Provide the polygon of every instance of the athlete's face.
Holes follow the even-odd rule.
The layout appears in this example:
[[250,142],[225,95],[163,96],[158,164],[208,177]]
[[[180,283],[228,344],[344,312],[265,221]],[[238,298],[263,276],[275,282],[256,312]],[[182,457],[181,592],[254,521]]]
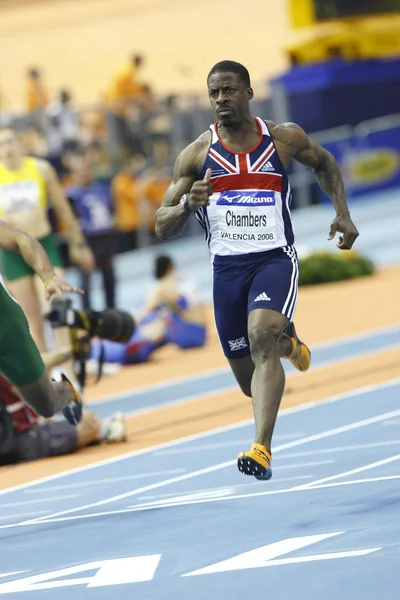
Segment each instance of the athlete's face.
[[16,158],[19,154],[19,146],[17,138],[14,132],[10,129],[0,130],[0,162],[5,161]]
[[211,75],[208,81],[208,89],[211,106],[217,116],[220,123],[227,126],[239,123],[249,114],[249,102],[253,97],[253,92],[252,88],[245,85],[239,76],[233,73],[217,73]]

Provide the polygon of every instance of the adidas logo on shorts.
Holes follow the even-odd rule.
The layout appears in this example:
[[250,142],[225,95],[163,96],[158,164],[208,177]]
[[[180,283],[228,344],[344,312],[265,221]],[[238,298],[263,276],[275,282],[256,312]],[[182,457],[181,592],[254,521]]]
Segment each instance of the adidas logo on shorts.
[[271,298],[264,292],[260,294],[255,298],[254,302],[263,301],[271,301]]

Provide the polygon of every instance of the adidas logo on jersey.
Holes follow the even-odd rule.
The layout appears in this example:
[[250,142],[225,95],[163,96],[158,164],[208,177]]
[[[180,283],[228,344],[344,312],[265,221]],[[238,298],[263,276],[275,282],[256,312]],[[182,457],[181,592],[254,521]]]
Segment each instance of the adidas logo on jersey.
[[260,170],[261,172],[265,172],[276,171],[271,163],[272,162],[267,161],[262,167]]
[[271,301],[271,298],[264,292],[260,294],[255,298],[254,302],[263,301]]

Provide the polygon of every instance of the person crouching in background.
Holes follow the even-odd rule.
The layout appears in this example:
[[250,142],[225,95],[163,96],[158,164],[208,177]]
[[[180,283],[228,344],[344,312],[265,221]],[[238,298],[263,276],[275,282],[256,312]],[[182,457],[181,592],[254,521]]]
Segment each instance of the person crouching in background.
[[194,280],[186,276],[177,269],[175,264],[171,257],[163,255],[156,257],[154,267],[154,275],[156,282],[140,311],[135,316],[136,328],[130,340],[124,344],[104,340],[93,343],[91,358],[98,361],[102,352],[106,363],[132,364],[146,362],[156,350],[168,344],[172,344],[183,350],[198,348],[205,346],[207,335],[205,306],[201,299],[201,295]]
[[[96,262],[96,268],[101,272],[107,308],[115,308],[115,290],[116,282],[114,268],[114,258],[117,251],[117,240],[114,228],[114,207],[109,182],[94,179],[91,163],[84,154],[77,154],[71,162],[72,172],[72,183],[66,188],[66,194],[77,216],[88,243],[94,254]],[[83,297],[83,304],[85,309],[91,307],[91,295],[90,291],[91,275],[81,271],[81,286],[85,293]]]

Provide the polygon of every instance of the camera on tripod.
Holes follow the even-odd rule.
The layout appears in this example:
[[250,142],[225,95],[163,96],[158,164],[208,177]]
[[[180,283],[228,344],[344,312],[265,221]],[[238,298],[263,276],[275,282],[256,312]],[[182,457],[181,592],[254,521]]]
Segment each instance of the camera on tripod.
[[81,310],[77,310],[73,308],[71,299],[67,298],[57,298],[52,301],[50,311],[45,316],[46,320],[49,321],[53,328],[60,327],[68,327],[71,329],[82,329],[86,331],[90,338],[96,337],[122,343],[128,342],[135,330],[135,322],[131,314],[123,310],[110,308],[102,311],[95,311],[91,309]]
[[[91,350],[90,341],[95,337],[121,343],[127,343],[135,331],[136,324],[131,314],[125,311],[111,308],[100,311],[95,311],[91,309],[79,310],[74,309],[70,298],[57,298],[52,301],[49,313],[45,314],[45,319],[51,324],[52,328],[68,327],[70,331],[70,338],[73,357],[80,364],[80,369],[77,375],[83,389],[86,379],[86,363],[90,358]],[[99,360],[99,367],[98,380],[101,376],[103,360]]]

